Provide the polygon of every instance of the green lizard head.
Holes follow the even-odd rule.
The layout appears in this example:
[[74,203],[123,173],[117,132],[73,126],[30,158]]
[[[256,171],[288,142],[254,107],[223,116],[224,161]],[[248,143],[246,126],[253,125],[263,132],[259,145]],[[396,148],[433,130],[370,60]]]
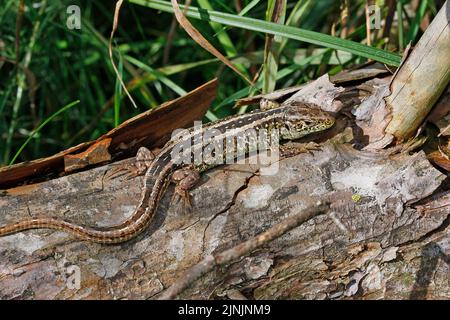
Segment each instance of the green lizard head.
[[285,107],[284,123],[280,129],[281,138],[287,140],[295,140],[312,133],[323,131],[333,126],[335,119],[328,113],[319,109],[318,106],[302,103],[296,103]]

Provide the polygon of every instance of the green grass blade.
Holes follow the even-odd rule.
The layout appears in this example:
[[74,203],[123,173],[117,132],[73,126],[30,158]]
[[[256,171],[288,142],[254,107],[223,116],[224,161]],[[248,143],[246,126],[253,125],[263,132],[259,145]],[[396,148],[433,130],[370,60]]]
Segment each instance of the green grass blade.
[[216,121],[220,119],[210,110],[208,110],[205,115],[206,118],[210,121]]
[[[232,103],[236,100],[248,96],[252,89],[261,89],[263,85],[262,77],[256,83],[254,87],[248,86],[238,91],[224,99],[221,103],[217,105],[214,109],[216,111],[228,104]],[[287,67],[282,69],[278,71],[276,78],[277,81],[282,79],[288,76],[298,70],[309,64],[312,60],[321,57],[325,52],[325,51],[319,54],[310,56],[304,59],[298,64],[292,64]]]
[[[213,29],[218,40],[224,49],[227,56],[236,56],[238,53],[231,39],[228,34],[223,28],[221,24],[214,22],[210,22],[211,29]],[[213,10],[209,0],[197,0],[201,8],[209,10]],[[243,65],[235,65],[245,76],[250,77],[247,71]]]
[[[400,65],[401,55],[370,47],[366,45],[348,40],[333,37],[329,35],[290,26],[282,25],[257,19],[208,10],[200,9],[190,6],[185,13],[187,17],[220,23],[224,25],[232,26],[255,31],[277,35],[292,39],[330,48],[345,51],[363,57],[391,65],[396,66]],[[158,10],[172,13],[173,11],[170,2],[159,0],[129,0],[129,2]],[[184,7],[180,6],[183,11]]]
[[[179,86],[174,82],[168,78],[165,74],[160,71],[154,69],[140,61],[130,56],[124,56],[129,62],[146,71],[157,80],[161,81],[163,83],[175,92],[180,96],[184,95],[187,93],[184,89]],[[205,115],[208,120],[213,121],[218,119],[210,110]],[[185,69],[181,66],[173,66],[181,69],[179,70],[184,70]],[[191,64],[185,64],[190,66],[196,66],[196,63]],[[219,60],[217,59],[209,59],[212,61]],[[205,62],[198,62],[203,64]]]
[[130,56],[125,56],[125,57],[128,61],[141,69],[146,71],[147,72],[151,75],[155,77],[155,80],[158,80],[163,83],[169,88],[171,89],[180,96],[184,95],[187,93],[184,89],[179,86],[174,82],[167,77],[161,72],[152,68],[139,60],[134,58]]
[[[238,14],[239,16],[243,16],[247,14],[250,10],[258,4],[261,0],[252,0],[249,4],[244,7]],[[227,27],[224,27],[218,32],[222,32],[228,29]]]
[[253,8],[262,0],[253,0],[240,11],[238,15],[240,16],[244,16]]
[[422,0],[419,7],[415,17],[411,24],[410,29],[407,36],[407,43],[412,42],[414,41],[417,36],[420,26],[420,24],[426,12],[426,10],[428,6],[428,0]]
[[[119,77],[116,77],[115,89],[114,98],[114,126],[116,127],[119,125],[120,121],[120,108],[122,96],[122,88],[120,80],[119,82]],[[119,54],[119,58],[118,69],[119,75],[122,79],[123,75],[123,60],[122,55]]]
[[[298,25],[304,14],[312,7],[313,3],[311,0],[307,0],[305,1],[298,1],[292,10],[288,18],[287,17],[286,25]],[[284,49],[287,44],[288,40],[288,38],[283,38],[281,42],[279,50],[280,54]]]
[[[272,37],[266,36],[266,40],[264,56],[263,75],[263,93],[266,93],[274,91],[276,84],[276,77],[278,69],[279,57],[280,52],[279,49],[282,41],[282,37],[278,36],[274,36]],[[282,10],[279,15],[277,23],[284,24],[286,12],[287,0],[269,0],[268,6],[266,14],[266,20],[271,21],[275,13],[276,7],[278,5],[278,1],[283,2],[279,5],[282,5]]]
[[80,100],[76,100],[68,104],[59,110],[57,111],[48,118],[41,123],[35,130],[33,130],[27,139],[22,145],[16,153],[13,158],[8,165],[12,165],[20,154],[36,133],[37,133],[48,123],[54,118],[68,109],[77,104],[80,103]]
[[[219,32],[222,31],[222,26],[219,24],[214,22],[210,22],[210,24],[212,28],[216,33],[217,38],[221,44],[225,51],[227,56],[232,56],[237,55],[237,51],[233,43],[230,38],[226,32]],[[200,7],[204,9],[211,10],[213,9],[209,1],[210,0],[197,0],[198,3]]]
[[403,51],[404,45],[403,25],[403,6],[402,1],[397,1],[396,6],[397,13],[398,31],[399,52]]

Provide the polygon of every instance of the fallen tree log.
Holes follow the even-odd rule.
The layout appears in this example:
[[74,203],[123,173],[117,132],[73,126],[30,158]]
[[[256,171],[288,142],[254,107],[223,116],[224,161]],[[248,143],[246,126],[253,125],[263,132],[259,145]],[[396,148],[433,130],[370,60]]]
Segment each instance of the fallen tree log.
[[[376,65],[335,75],[333,82],[344,87],[336,88],[322,76],[315,85],[290,88],[241,100],[237,105],[254,104],[268,97],[279,102],[294,99],[315,103],[338,116],[337,126],[320,139],[320,148],[312,153],[292,154],[279,159],[274,175],[263,174],[259,167],[248,165],[223,166],[206,172],[192,192],[193,209],[189,212],[172,200],[173,187],[165,194],[152,223],[144,233],[123,244],[103,245],[81,241],[62,231],[33,230],[0,237],[0,299],[165,299],[169,298],[210,299],[450,299],[450,182],[448,174],[448,141],[432,134],[420,135],[432,107],[447,87],[449,79],[448,65],[440,66],[448,48],[448,0],[415,52],[407,58],[391,82],[386,69]],[[86,170],[90,167],[134,153],[141,144],[163,142],[174,127],[185,126],[203,115],[214,96],[217,81],[212,81],[201,88],[161,108],[132,119],[98,140],[75,147],[49,158],[2,169],[0,185],[7,189],[0,193],[0,226],[31,217],[52,216],[85,225],[103,227],[118,225],[132,214],[139,201],[143,186],[142,177],[130,179],[112,174],[120,166],[130,167],[135,158]],[[447,136],[448,123],[439,118],[449,114],[445,101],[436,105],[431,122],[439,123],[440,135]],[[437,82],[428,74],[413,75],[422,64],[437,74]],[[433,152],[417,151],[429,137],[435,145]],[[412,97],[418,92],[422,94],[419,105]],[[188,112],[190,103],[196,106],[195,115]],[[436,59],[422,63],[428,56],[430,51]],[[430,49],[427,38],[439,45]],[[46,181],[57,174],[65,176]],[[415,134],[415,139],[401,144]],[[436,82],[432,88],[426,82]]]
[[[330,199],[336,204],[328,214],[318,216],[225,266],[218,267],[196,280],[178,296],[184,298],[237,298],[274,299],[423,298],[432,299],[450,298],[449,270],[449,250],[450,195],[447,178],[430,164],[423,152],[392,155],[354,150],[349,143],[348,131],[322,144],[322,150],[309,154],[304,153],[280,160],[277,175],[259,175],[256,166],[233,165],[214,169],[204,174],[198,186],[192,190],[193,212],[187,213],[172,200],[173,187],[164,196],[154,221],[145,233],[126,243],[118,245],[102,245],[79,241],[64,232],[44,230],[33,230],[0,238],[0,299],[152,299],[161,297],[165,289],[186,275],[187,270],[207,256],[217,254],[257,235],[321,199]],[[99,227],[118,224],[131,214],[140,199],[142,179],[106,178],[115,165],[108,165],[33,185],[18,187],[5,191],[0,199],[0,225],[31,216],[52,215],[80,223]]]

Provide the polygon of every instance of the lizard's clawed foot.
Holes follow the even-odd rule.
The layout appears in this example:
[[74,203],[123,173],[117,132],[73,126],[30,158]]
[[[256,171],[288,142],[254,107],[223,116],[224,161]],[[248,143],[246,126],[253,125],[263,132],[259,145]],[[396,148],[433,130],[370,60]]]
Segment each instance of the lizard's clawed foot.
[[172,200],[176,203],[178,203],[182,201],[183,207],[183,211],[190,212],[192,211],[192,207],[191,198],[188,191],[176,187],[173,196]]
[[130,180],[138,176],[144,175],[148,168],[151,164],[155,157],[154,153],[145,147],[140,147],[136,155],[134,164],[131,165],[131,167],[125,167],[125,165],[120,165],[119,167],[112,169],[108,175],[107,173],[107,179],[115,179],[124,176],[126,180]]
[[281,145],[280,148],[280,155],[283,157],[291,157],[301,153],[306,153],[313,154],[313,151],[320,151],[322,147],[318,144],[314,142],[310,142],[305,144],[285,145]]
[[107,180],[113,180],[119,178],[123,176],[127,177],[130,173],[129,169],[126,168],[124,164],[119,164],[121,165],[118,165],[114,168],[110,170],[106,173],[105,178]]
[[155,158],[155,154],[150,150],[144,147],[140,147],[137,152],[136,157],[135,163],[134,165],[136,169],[136,173],[137,175],[141,175],[145,174],[145,173],[152,163]]
[[196,169],[191,166],[187,166],[189,167],[182,168],[175,171],[172,175],[172,182],[176,183],[175,191],[174,192],[173,199],[178,201],[183,200],[183,207],[189,211],[193,210],[192,209],[192,205],[189,193],[189,190],[197,183],[200,178],[200,174]]

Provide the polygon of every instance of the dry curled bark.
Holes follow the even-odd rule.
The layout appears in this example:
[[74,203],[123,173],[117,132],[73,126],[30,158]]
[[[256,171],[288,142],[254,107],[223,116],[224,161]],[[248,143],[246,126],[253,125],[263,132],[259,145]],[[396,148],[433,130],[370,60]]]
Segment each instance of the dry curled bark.
[[[339,204],[330,214],[318,216],[228,265],[214,269],[197,280],[178,297],[185,298],[210,298],[243,296],[258,299],[314,299],[425,298],[429,299],[450,298],[450,244],[449,240],[450,196],[446,176],[429,164],[423,152],[386,156],[382,154],[353,149],[341,135],[323,143],[322,150],[309,154],[301,154],[280,160],[278,174],[270,176],[257,175],[257,167],[236,165],[217,168],[205,173],[197,187],[192,190],[193,211],[187,214],[172,199],[173,187],[165,194],[154,220],[146,232],[134,240],[118,245],[102,245],[79,241],[66,233],[46,230],[34,230],[0,238],[0,299],[42,299],[156,299],[191,267],[210,254],[217,254],[259,234],[290,216],[326,197]],[[94,226],[116,225],[132,213],[140,198],[142,179],[106,179],[114,164],[28,186],[6,190],[0,199],[0,224],[38,215],[51,215]],[[81,277],[79,289],[74,278],[78,269]]]

